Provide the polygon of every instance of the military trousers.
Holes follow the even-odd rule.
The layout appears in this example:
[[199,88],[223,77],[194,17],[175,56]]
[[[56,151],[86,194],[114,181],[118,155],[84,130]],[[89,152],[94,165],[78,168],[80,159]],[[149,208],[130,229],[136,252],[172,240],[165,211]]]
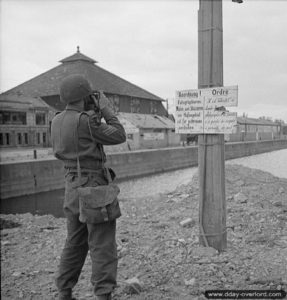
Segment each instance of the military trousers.
[[[116,232],[116,220],[99,224],[88,224],[79,222],[79,211],[78,196],[75,187],[75,183],[77,180],[77,175],[73,172],[69,172],[66,176],[66,185],[64,205],[64,210],[67,220],[67,237],[61,257],[58,272],[56,279],[56,285],[60,294],[65,294],[69,295],[78,281],[81,271],[88,253],[90,252],[92,267],[91,281],[95,295],[100,295],[112,292],[116,285],[117,269],[118,261],[117,257]],[[106,184],[106,180],[101,174],[95,173],[83,173],[82,177],[87,185],[94,186],[100,184]]]

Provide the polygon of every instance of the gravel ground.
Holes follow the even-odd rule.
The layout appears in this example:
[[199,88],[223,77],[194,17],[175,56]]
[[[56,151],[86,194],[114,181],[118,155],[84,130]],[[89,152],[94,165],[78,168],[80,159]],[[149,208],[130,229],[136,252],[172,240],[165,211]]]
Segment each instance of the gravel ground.
[[[125,198],[120,199],[123,215],[118,222],[117,236],[119,260],[118,287],[115,292],[115,300],[134,299],[167,300],[204,299],[204,291],[210,289],[228,289],[287,290],[287,179],[282,179],[265,172],[236,165],[227,165],[226,170],[226,188],[228,239],[228,249],[220,254],[215,249],[201,246],[198,242],[198,177],[194,176],[192,182],[178,187],[175,192],[137,199]],[[29,213],[19,215],[1,215],[1,299],[57,299],[57,292],[53,282],[65,238],[65,219],[51,216],[34,216]],[[91,262],[88,256],[79,281],[73,294],[79,299],[93,299],[89,278],[91,274]],[[192,218],[184,226],[180,223],[188,218]],[[130,284],[131,280],[138,283]]]

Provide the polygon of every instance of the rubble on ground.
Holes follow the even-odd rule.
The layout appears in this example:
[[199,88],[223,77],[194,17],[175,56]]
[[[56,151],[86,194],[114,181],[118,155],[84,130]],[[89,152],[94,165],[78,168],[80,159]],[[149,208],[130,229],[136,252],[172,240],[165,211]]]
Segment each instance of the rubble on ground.
[[[161,300],[174,299],[186,300],[195,299],[205,299],[203,291],[213,289],[228,289],[287,290],[287,179],[277,178],[268,173],[236,165],[227,165],[226,171],[227,239],[227,250],[220,253],[213,248],[201,246],[198,241],[198,177],[194,176],[191,184],[179,186],[174,192],[140,199],[122,199],[121,203],[123,216],[118,220],[117,238],[119,258],[118,287],[115,292],[115,299],[122,300],[133,299],[137,300],[144,299]],[[65,241],[66,231],[65,219],[51,216],[34,216],[29,213],[19,215],[1,215],[1,258],[2,262],[1,281],[1,296],[2,300],[19,299],[56,299],[57,293],[54,280],[62,249]],[[92,289],[90,285],[91,264],[88,256],[74,294],[79,299],[93,299]]]

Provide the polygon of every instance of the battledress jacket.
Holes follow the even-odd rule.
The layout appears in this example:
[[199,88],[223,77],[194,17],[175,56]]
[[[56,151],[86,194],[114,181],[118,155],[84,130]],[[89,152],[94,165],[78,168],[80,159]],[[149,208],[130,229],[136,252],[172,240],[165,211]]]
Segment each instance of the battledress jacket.
[[126,135],[123,127],[116,116],[111,111],[108,107],[102,108],[102,115],[106,123],[101,122],[100,124],[96,123],[90,111],[82,113],[78,119],[78,116],[81,111],[70,103],[64,111],[56,115],[52,121],[51,132],[51,137],[54,154],[56,158],[63,161],[66,168],[77,168],[77,152],[78,152],[81,168],[88,169],[99,169],[106,160],[105,154],[101,149],[102,145],[113,145],[122,143],[126,141]]

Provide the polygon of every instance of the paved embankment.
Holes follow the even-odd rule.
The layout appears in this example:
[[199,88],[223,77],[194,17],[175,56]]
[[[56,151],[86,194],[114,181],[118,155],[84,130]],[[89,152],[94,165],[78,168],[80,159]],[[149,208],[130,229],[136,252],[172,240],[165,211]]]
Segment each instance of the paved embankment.
[[[41,192],[54,190],[63,188],[64,184],[64,171],[62,162],[52,158],[46,159],[25,161],[6,163],[1,163],[1,199],[6,199],[18,196],[34,194]],[[108,157],[108,163],[116,172],[118,179],[125,179],[179,169],[197,165],[198,160],[197,147],[180,147],[176,148],[169,148],[153,150],[148,150],[109,154]],[[235,143],[225,144],[225,155],[227,159],[242,157],[287,148],[287,140],[274,140],[270,141]]]

